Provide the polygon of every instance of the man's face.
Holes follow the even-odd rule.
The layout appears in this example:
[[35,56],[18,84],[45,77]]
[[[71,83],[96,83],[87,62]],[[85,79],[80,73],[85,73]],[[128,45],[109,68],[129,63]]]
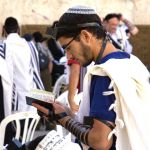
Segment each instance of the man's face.
[[[69,59],[74,59],[79,62],[81,66],[85,66],[89,65],[92,61],[93,59],[93,55],[89,45],[87,43],[86,45],[86,40],[84,39],[80,36],[80,38],[81,39],[77,40],[73,38],[69,38],[63,37],[59,38],[59,41],[62,47],[65,47],[67,44],[67,48],[66,46],[65,50]],[[68,44],[69,42],[69,46]]]
[[119,20],[118,19],[114,17],[114,18],[109,19],[106,23],[106,30],[110,33],[112,34],[115,33],[119,24]]

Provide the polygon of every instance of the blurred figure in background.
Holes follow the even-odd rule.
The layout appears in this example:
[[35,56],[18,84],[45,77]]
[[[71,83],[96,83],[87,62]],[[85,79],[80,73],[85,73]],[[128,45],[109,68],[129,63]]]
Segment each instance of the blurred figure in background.
[[6,56],[5,51],[5,44],[0,44],[0,122],[5,117],[11,114],[11,105],[12,93],[11,95],[12,91],[12,83],[10,79],[8,68],[5,60]]
[[26,33],[22,36],[27,42],[31,42],[33,38],[32,34],[28,33]]
[[[39,73],[39,65],[37,60],[38,54],[32,42],[28,43],[27,44],[26,40],[20,37],[20,30],[18,22],[14,17],[7,17],[5,21],[3,28],[3,35],[5,39],[2,43],[1,48],[1,53],[0,53],[3,59],[3,63],[2,66],[4,67],[3,70],[2,78],[2,83],[3,88],[1,92],[3,92],[4,109],[5,115],[1,117],[4,117],[8,115],[17,111],[35,111],[37,110],[33,107],[26,104],[26,97],[32,88],[33,89],[44,89]],[[5,143],[8,143],[12,141],[13,132],[15,132],[14,126],[11,124],[9,124],[7,129],[6,130],[6,136]],[[21,127],[22,129],[23,122],[21,123]]]
[[[11,110],[12,104],[11,106],[12,96],[12,80],[11,82],[8,69],[5,59],[6,58],[5,51],[5,44],[0,44],[0,122],[7,116],[11,114],[12,113]],[[6,134],[7,138],[5,138],[5,143],[7,143],[11,142],[12,138],[14,135],[13,128],[11,124],[10,123],[7,127]]]
[[52,84],[51,78],[51,74],[53,66],[52,59],[53,61],[53,57],[52,55],[47,47],[46,42],[47,38],[44,38],[42,34],[39,32],[34,32],[33,35],[33,40],[37,49],[39,53],[39,58],[40,68],[41,78],[42,80],[46,91],[51,91],[51,82]]
[[[13,88],[12,95],[13,93],[12,107],[12,111],[28,111],[35,110],[34,108],[26,104],[26,100],[25,97],[31,89],[44,89],[39,73],[39,69],[38,67],[39,65],[35,58],[37,58],[37,52],[32,43],[28,44],[25,39],[21,38],[19,34],[20,30],[19,25],[16,19],[12,17],[8,17],[5,21],[3,29],[3,35],[7,39],[3,41],[5,45],[5,51],[6,55],[5,59],[8,69],[11,81],[13,84]],[[32,50],[30,49],[32,46]]]
[[57,42],[53,36],[53,29],[55,25],[57,22],[58,21],[54,21],[52,25],[53,26],[47,27],[46,35],[47,34],[51,36],[47,41],[47,44],[48,48],[52,55],[54,59],[53,60],[53,68],[51,76],[52,74],[52,85],[54,85],[56,81],[59,77],[65,73],[66,57],[63,49],[60,45],[59,42]]
[[130,38],[130,36],[138,34],[139,30],[134,24],[125,18],[124,17],[120,12],[119,14],[117,14],[120,21],[119,27],[121,27],[125,29],[125,33],[126,32],[128,37]]
[[125,51],[130,54],[131,53],[133,48],[129,41],[130,35],[136,35],[138,32],[138,28],[122,16],[122,14],[110,13],[111,14],[107,14],[104,19],[104,25],[109,35],[109,39],[110,38],[112,42],[115,47],[124,51]]

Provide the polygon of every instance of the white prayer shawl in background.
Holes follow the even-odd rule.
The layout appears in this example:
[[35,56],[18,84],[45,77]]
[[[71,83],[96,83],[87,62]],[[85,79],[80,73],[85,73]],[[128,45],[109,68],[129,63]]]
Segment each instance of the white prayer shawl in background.
[[7,38],[4,42],[5,44],[6,42],[6,61],[9,73],[11,80],[13,83],[13,98],[12,107],[13,111],[29,111],[36,110],[35,108],[26,104],[26,100],[25,97],[30,90],[34,88],[43,88],[42,86],[37,87],[38,85],[36,82],[38,79],[40,83],[42,83],[40,77],[38,69],[38,66],[33,59],[35,59],[32,57],[37,57],[38,59],[37,53],[34,54],[35,56],[32,54],[29,46],[27,42],[16,33],[10,33]]
[[11,114],[11,106],[12,94],[11,90],[12,92],[12,83],[10,79],[10,77],[8,73],[7,66],[5,60],[5,51],[3,46],[5,45],[0,45],[0,74],[2,82],[3,89],[3,93],[4,111],[5,117]]
[[115,33],[110,35],[113,40],[121,47],[121,49],[130,54],[132,53],[133,48],[129,41],[129,37],[127,36],[126,29],[127,29],[129,28],[125,25],[120,25],[119,27],[118,25],[116,32]]
[[149,81],[150,75],[146,68],[137,57],[131,55],[131,59],[110,59],[105,63],[100,65],[96,65],[90,68],[87,73],[85,77],[84,84],[84,88],[83,99],[80,105],[78,116],[79,121],[83,122],[83,117],[89,115],[90,105],[89,93],[91,76],[93,75],[104,76],[109,76],[111,80],[111,84],[110,84],[109,88],[113,87],[114,91],[104,91],[103,93],[104,95],[115,94],[116,99],[114,104],[110,105],[110,109],[114,109],[116,113],[116,118],[115,122],[116,126],[114,130],[110,133],[109,138],[114,134],[117,136],[116,147],[117,150],[150,150],[150,141],[149,143],[150,135],[150,116],[149,118],[150,110],[150,85]]
[[39,59],[38,52],[34,44],[32,43],[34,42],[29,42],[28,44],[30,48],[31,54],[31,62],[33,73],[34,88],[33,86],[34,89],[39,89],[44,90],[44,86],[40,77],[40,72]]

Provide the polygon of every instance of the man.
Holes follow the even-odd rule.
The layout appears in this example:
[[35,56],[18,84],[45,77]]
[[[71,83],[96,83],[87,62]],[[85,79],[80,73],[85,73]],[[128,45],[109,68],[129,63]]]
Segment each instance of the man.
[[46,91],[51,91],[51,74],[53,67],[53,62],[52,64],[53,57],[48,48],[46,44],[47,38],[43,36],[40,32],[39,33],[38,31],[33,33],[33,40],[35,44],[37,51],[38,49],[39,56],[39,60],[40,68],[41,78],[44,85]]
[[[150,76],[146,68],[136,57],[125,52],[120,51],[113,46],[109,41],[98,16],[93,9],[86,7],[78,7],[69,8],[61,17],[56,27],[57,31],[56,37],[64,49],[72,55],[72,58],[76,59],[82,66],[86,66],[95,60],[95,65],[89,68],[84,80],[83,99],[81,102],[77,120],[73,119],[64,106],[54,102],[51,102],[55,116],[56,121],[67,129],[77,137],[77,139],[89,146],[89,149],[104,150],[112,149],[123,150],[135,150],[139,149],[145,150],[150,149],[149,139],[150,129],[149,130],[150,120],[148,116],[150,112],[149,108],[150,106],[150,96],[149,92],[150,86],[148,80]],[[44,112],[50,118],[49,112],[46,107],[33,103],[34,106],[38,108],[38,110]],[[87,124],[90,120],[90,125],[84,125],[83,121]],[[116,137],[111,135],[115,132]]]
[[10,77],[8,71],[7,65],[5,59],[6,56],[5,51],[5,46],[4,44],[0,44],[0,69],[1,67],[0,72],[0,122],[3,119],[7,116],[11,114],[11,102],[12,94],[11,96],[12,87],[12,83],[10,79]]
[[34,110],[36,109],[26,104],[26,99],[25,97],[31,89],[36,88],[43,89],[43,85],[40,78],[39,73],[38,55],[37,51],[32,43],[28,43],[22,38],[19,36],[20,31],[18,23],[16,19],[12,17],[8,17],[5,21],[3,29],[4,35],[6,38],[3,42],[5,45],[5,50],[6,56],[5,60],[8,68],[10,79],[13,85],[13,89],[12,94],[13,98],[12,103],[12,110],[10,111],[25,111]]
[[112,42],[116,48],[120,49],[129,53],[129,54],[132,53],[132,48],[133,50],[131,43],[130,45],[129,38],[130,38],[129,34],[132,35],[136,35],[138,32],[138,28],[129,21],[122,16],[122,14],[110,13],[111,14],[107,14],[104,19],[104,25],[106,29],[108,32],[110,39],[111,37]]
[[[11,108],[12,92],[12,80],[11,82],[10,77],[8,71],[7,65],[5,60],[6,56],[5,49],[5,44],[0,44],[0,69],[1,67],[0,72],[0,122],[7,116],[11,114]],[[9,125],[7,125],[6,133],[4,134],[8,137],[6,139],[5,137],[5,141],[4,143],[6,144],[12,141],[13,136],[14,138],[14,132],[13,127],[10,123]]]
[[[59,77],[65,73],[65,66],[64,62],[61,62],[65,57],[64,51],[62,47],[60,46],[59,42],[58,42],[54,39],[52,35],[53,35],[53,28],[54,28],[56,23],[58,22],[56,21],[54,21],[51,27],[48,27],[46,33],[50,35],[51,37],[47,40],[47,44],[48,48],[50,51],[53,57],[53,67],[51,75],[52,75],[52,86],[55,86],[55,83],[58,83],[56,82],[58,78],[59,80]],[[59,93],[59,92],[60,91],[56,92]]]

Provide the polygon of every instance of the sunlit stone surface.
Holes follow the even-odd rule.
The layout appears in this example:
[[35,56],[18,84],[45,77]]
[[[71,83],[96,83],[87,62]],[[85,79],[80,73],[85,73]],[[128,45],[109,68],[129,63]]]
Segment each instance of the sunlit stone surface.
[[131,20],[136,24],[150,24],[150,18],[149,20],[150,13],[150,9],[148,8],[149,0],[98,0],[0,0],[0,12],[1,16],[0,23],[0,27],[2,27],[2,25],[6,17],[11,16],[13,16],[17,18],[20,24],[50,24],[55,20],[57,20],[62,13],[68,8],[75,5],[83,5],[90,6],[96,9],[96,10],[100,16],[104,17],[107,13],[114,12],[120,12],[124,14],[127,18]]

